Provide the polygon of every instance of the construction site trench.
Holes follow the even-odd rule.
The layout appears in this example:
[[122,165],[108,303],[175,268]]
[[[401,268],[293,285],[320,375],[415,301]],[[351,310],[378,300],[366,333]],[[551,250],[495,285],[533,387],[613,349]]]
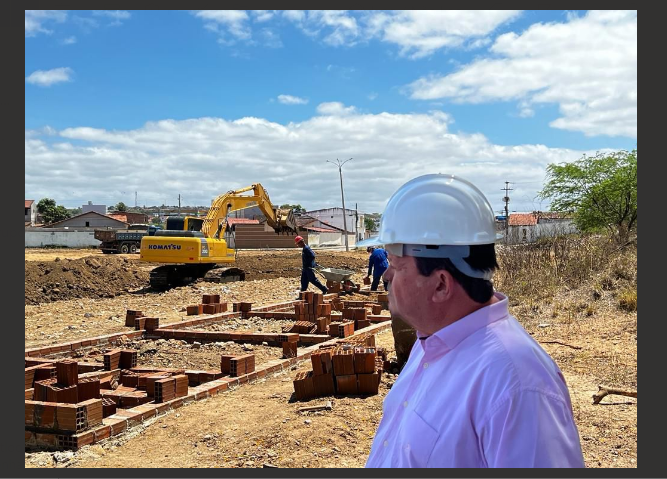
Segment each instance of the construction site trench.
[[[80,448],[48,447],[34,443],[39,427],[26,429],[25,467],[363,467],[382,414],[382,401],[398,376],[392,371],[382,371],[377,394],[338,394],[300,400],[296,399],[294,378],[313,369],[310,355],[321,343],[299,343],[296,358],[285,358],[280,343],[271,340],[294,324],[294,319],[280,319],[281,312],[294,312],[301,269],[301,250],[241,251],[236,265],[246,271],[245,282],[217,284],[202,281],[166,291],[152,291],[148,284],[149,271],[157,265],[139,262],[138,255],[103,255],[97,250],[25,250],[25,339],[26,357],[57,361],[66,358],[86,364],[103,364],[105,354],[117,349],[136,351],[138,367],[208,372],[220,367],[220,357],[252,355],[258,374],[241,382],[227,376],[189,386],[189,395],[173,408],[148,403],[126,409],[132,412],[144,407],[145,413],[125,418],[121,431],[100,424],[87,445],[86,430],[76,433]],[[511,310],[537,339],[559,338],[561,345],[545,341],[544,347],[562,368],[569,386],[587,467],[636,467],[636,399],[627,401],[610,396],[611,407],[591,406],[590,397],[605,374],[604,364],[597,368],[595,358],[601,355],[597,340],[588,340],[581,328],[574,330],[572,324],[555,324],[547,329],[533,322],[528,305],[512,303]],[[322,266],[354,270],[353,281],[360,285],[366,272],[368,256],[365,251],[318,251],[317,260]],[[389,322],[376,318],[360,341],[373,341],[376,349],[383,349],[390,360],[395,351]],[[141,311],[143,316],[159,318],[159,329],[177,328],[178,333],[147,334],[127,325],[127,311]],[[613,359],[636,332],[636,314],[620,318],[610,335],[620,343],[610,352]],[[187,316],[187,306],[200,303],[205,295],[219,295],[219,302],[229,304],[228,313]],[[375,293],[350,295],[339,299],[352,302],[382,304]],[[232,313],[234,303],[252,304],[249,314]],[[197,339],[225,337],[227,333],[241,334],[240,339]],[[626,373],[627,386],[636,388],[636,361],[634,380]],[[259,310],[275,304],[276,318],[267,318],[273,313]],[[598,334],[602,328],[595,318],[587,318]],[[302,412],[303,407],[325,406],[328,400],[331,407]],[[583,345],[579,351],[561,344]],[[70,345],[70,351],[58,350],[61,345]],[[380,315],[390,316],[384,305]],[[613,376],[623,385],[623,375]],[[219,319],[196,323],[206,317]],[[605,313],[601,304],[597,317]],[[89,339],[105,337],[96,342]]]

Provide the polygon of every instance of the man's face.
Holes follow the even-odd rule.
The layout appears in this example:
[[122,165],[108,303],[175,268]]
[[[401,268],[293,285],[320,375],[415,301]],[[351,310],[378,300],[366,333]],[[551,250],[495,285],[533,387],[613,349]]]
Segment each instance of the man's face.
[[389,309],[392,314],[400,317],[414,328],[422,331],[426,330],[426,324],[425,307],[428,303],[432,295],[431,287],[434,279],[420,275],[414,258],[409,256],[396,256],[388,253],[389,267],[383,275],[383,279],[390,282],[388,295],[389,299]]
[[305,242],[304,241],[300,241],[297,243],[297,247],[302,248],[305,246]]

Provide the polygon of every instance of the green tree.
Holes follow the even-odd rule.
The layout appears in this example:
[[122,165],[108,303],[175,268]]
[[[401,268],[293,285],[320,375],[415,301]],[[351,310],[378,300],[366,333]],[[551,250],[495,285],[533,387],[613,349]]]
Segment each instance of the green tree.
[[637,149],[631,152],[623,151],[603,154],[599,153],[592,157],[584,156],[573,163],[551,164],[547,166],[547,183],[538,194],[540,198],[552,200],[551,207],[553,211],[573,213],[575,222],[581,231],[595,231],[605,228],[615,235],[620,242],[627,241],[629,232],[637,227]]
[[375,231],[376,229],[375,221],[370,217],[366,216],[365,215],[364,220],[365,227],[367,231]]
[[280,209],[292,209],[295,214],[302,214],[306,212],[306,210],[299,204],[294,205],[288,204],[284,204],[280,206]]
[[120,212],[125,212],[127,211],[127,207],[123,202],[119,202],[118,204],[114,206],[114,210]]
[[37,210],[43,218],[46,224],[49,224],[63,220],[71,217],[71,213],[62,205],[58,206],[54,200],[50,198],[42,198],[37,204]]

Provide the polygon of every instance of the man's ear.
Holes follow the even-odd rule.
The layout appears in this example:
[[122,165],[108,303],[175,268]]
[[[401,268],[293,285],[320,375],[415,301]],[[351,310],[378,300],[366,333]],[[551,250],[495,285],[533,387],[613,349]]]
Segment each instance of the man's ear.
[[449,272],[443,269],[440,269],[433,272],[431,276],[433,292],[432,298],[433,302],[438,303],[443,302],[450,299],[453,293],[453,277]]

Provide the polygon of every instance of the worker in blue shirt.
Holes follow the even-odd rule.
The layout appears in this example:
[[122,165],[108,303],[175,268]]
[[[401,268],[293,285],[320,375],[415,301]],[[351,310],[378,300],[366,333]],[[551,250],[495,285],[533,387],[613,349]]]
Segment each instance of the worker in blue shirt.
[[[367,252],[371,253],[369,260],[368,273],[366,278],[369,278],[373,273],[373,278],[371,286],[371,291],[377,291],[380,279],[389,266],[389,264],[386,251],[382,248],[376,247],[368,247]],[[384,288],[386,292],[388,289],[388,282],[383,280]]]
[[323,294],[327,294],[328,289],[318,280],[313,269],[317,266],[315,259],[315,254],[309,246],[305,244],[304,239],[300,236],[295,236],[295,242],[297,246],[302,248],[302,262],[301,285],[301,291],[305,291],[308,289],[309,283],[311,283],[322,291]]

